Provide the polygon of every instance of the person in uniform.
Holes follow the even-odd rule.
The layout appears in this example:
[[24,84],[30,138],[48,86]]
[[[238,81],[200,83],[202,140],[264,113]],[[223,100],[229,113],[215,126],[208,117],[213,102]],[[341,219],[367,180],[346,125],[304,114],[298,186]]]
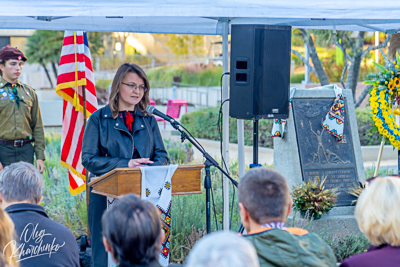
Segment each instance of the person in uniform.
[[36,162],[38,171],[42,174],[45,168],[44,162],[45,158],[44,152],[45,148],[44,130],[37,96],[34,89],[24,84],[19,81],[23,66],[27,59],[21,51],[16,48],[7,46],[0,49],[0,73],[1,77],[0,82],[0,171],[6,166],[15,162],[24,161],[34,164],[34,153],[36,156]]

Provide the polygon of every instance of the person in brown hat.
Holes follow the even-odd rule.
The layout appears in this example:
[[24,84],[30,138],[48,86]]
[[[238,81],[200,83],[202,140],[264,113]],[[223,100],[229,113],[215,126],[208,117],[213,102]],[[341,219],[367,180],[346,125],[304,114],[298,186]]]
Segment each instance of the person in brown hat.
[[45,146],[44,130],[37,96],[33,88],[20,82],[19,77],[21,74],[23,66],[27,59],[21,51],[13,47],[7,46],[0,49],[0,73],[1,77],[0,82],[0,171],[6,166],[16,162],[22,161],[34,163],[34,154],[36,154],[37,168],[41,174],[45,168],[44,162],[45,158],[44,152]]

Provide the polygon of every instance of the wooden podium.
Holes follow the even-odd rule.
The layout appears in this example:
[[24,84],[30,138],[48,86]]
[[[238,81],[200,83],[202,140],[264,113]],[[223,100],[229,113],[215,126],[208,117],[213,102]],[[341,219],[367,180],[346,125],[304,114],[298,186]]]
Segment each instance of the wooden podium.
[[[88,185],[93,187],[92,192],[98,194],[109,197],[116,198],[122,195],[133,193],[141,196],[141,183],[142,181],[140,168],[118,168],[111,171],[100,177],[93,177]],[[172,186],[172,195],[197,194],[201,194],[201,170],[205,166],[202,164],[198,165],[179,165],[174,174],[171,180]]]

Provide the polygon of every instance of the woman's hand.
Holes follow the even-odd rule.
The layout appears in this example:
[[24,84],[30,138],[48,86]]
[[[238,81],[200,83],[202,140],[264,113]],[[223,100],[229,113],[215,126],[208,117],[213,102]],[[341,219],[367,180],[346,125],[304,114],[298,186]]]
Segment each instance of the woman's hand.
[[137,159],[132,159],[128,162],[128,166],[129,168],[140,167],[144,167],[148,165],[142,165],[143,163],[147,163],[151,164],[155,162],[152,161],[148,159],[150,158],[139,158]]

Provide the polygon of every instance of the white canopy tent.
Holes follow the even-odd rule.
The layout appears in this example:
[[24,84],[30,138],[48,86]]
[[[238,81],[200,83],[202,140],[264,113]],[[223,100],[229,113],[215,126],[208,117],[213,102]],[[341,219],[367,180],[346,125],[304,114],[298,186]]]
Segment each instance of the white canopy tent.
[[[0,28],[5,29],[81,30],[88,31],[165,33],[223,35],[223,73],[228,72],[228,37],[231,24],[264,24],[289,25],[298,28],[303,28],[360,31],[377,31],[392,33],[400,29],[400,2],[392,0],[384,2],[368,0],[336,0],[328,1],[306,0],[246,0],[149,0],[145,1],[125,0],[114,1],[103,0],[2,0],[0,12]],[[225,159],[229,159],[229,150],[228,105],[224,105],[223,132],[223,155]],[[229,229],[229,209],[228,180],[224,178],[224,228]],[[239,155],[243,155],[243,120],[238,120]],[[223,100],[229,98],[228,77],[224,75]],[[239,158],[240,172],[244,173],[244,158]]]
[[[301,1],[295,0],[250,0],[246,1],[238,0],[193,0],[189,1],[181,0],[153,0],[143,1],[121,0],[117,1],[103,0],[1,0],[2,7],[0,13],[0,27],[11,29],[83,30],[90,31],[117,31],[159,33],[208,34],[222,34],[222,24],[220,18],[229,18],[229,24],[244,24],[248,23],[289,25],[299,28],[312,28],[346,30],[390,31],[398,28],[400,20],[400,2],[392,0],[384,2],[365,0],[343,0],[327,1],[305,0]],[[51,21],[42,21],[47,18]]]

